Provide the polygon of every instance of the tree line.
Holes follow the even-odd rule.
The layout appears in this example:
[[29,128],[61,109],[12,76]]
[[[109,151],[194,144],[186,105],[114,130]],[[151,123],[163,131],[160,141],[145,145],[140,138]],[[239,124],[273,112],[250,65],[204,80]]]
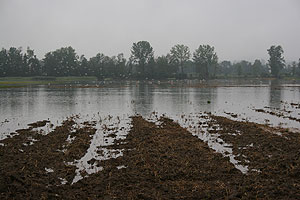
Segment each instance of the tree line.
[[34,51],[28,47],[24,52],[21,48],[12,47],[8,49],[3,48],[0,52],[0,77],[27,76],[49,76],[53,77],[64,76],[95,76],[99,79],[157,79],[176,78],[180,79],[187,78],[199,78],[204,79],[234,77],[274,77],[291,76],[293,77],[300,76],[300,60],[287,65],[283,56],[284,51],[281,46],[272,46],[267,50],[269,55],[269,60],[265,63],[257,59],[253,63],[244,60],[233,63],[229,61],[218,61],[218,57],[213,46],[207,45],[200,45],[192,54],[188,46],[180,44],[173,46],[168,54],[156,57],[154,55],[154,50],[148,41],[141,41],[132,44],[131,55],[127,61],[123,53],[110,57],[100,53],[88,59],[84,55],[78,56],[74,48],[70,47],[65,47],[46,53],[43,59],[38,59]]

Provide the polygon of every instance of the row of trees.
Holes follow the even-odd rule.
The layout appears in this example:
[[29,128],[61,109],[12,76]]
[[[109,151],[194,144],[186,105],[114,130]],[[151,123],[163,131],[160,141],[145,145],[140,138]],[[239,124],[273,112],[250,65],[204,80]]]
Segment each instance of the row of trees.
[[28,47],[26,53],[22,53],[22,48],[18,48],[11,47],[9,50],[3,49],[0,52],[0,76],[29,76],[27,75],[33,76],[40,75],[41,73],[41,61],[35,56],[34,51],[29,48]]
[[268,50],[270,58],[266,64],[256,59],[253,64],[247,61],[242,61],[234,63],[227,61],[218,62],[218,57],[213,46],[207,45],[200,45],[192,54],[187,46],[178,44],[173,47],[167,55],[163,55],[156,58],[154,56],[154,51],[149,42],[145,41],[140,41],[132,45],[130,58],[127,61],[122,53],[115,56],[110,57],[100,53],[88,60],[84,55],[78,56],[72,47],[65,47],[47,53],[42,60],[39,60],[32,49],[28,48],[23,53],[22,48],[16,48],[12,47],[7,50],[3,48],[0,52],[0,76],[92,76],[96,76],[100,79],[110,78],[117,79],[133,78],[142,79],[187,78],[206,78],[204,79],[219,77],[245,76],[258,77],[272,76],[277,77],[281,75],[296,76],[300,76],[300,58],[299,63],[293,62],[292,65],[285,65],[285,61],[283,57],[283,50],[281,46],[271,46]]

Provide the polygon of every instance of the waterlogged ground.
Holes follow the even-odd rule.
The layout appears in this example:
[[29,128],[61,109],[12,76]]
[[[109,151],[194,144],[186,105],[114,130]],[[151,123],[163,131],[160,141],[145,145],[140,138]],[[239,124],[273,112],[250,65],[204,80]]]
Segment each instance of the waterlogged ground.
[[[111,83],[103,82],[93,83],[81,85],[51,85],[20,88],[0,89],[0,139],[5,138],[7,134],[19,129],[27,128],[27,124],[43,120],[50,120],[55,127],[68,116],[80,114],[89,116],[90,117],[99,113],[103,116],[108,115],[118,116],[125,115],[132,115],[137,113],[143,116],[148,116],[154,111],[171,116],[201,112],[210,112],[217,115],[232,117],[230,113],[234,114],[238,120],[243,119],[260,123],[266,123],[276,126],[280,126],[290,128],[299,128],[299,122],[295,120],[300,118],[298,105],[300,97],[300,83],[295,82],[294,84],[280,82],[276,81],[246,81],[208,82],[190,81],[185,83],[173,81],[165,83],[147,81],[146,83],[130,82]],[[257,112],[258,109],[262,109],[267,112]],[[272,114],[277,112],[280,116]]]
[[44,198],[71,199],[85,198],[100,199],[148,198],[153,199],[187,198],[191,199],[198,198],[276,198],[295,199],[300,198],[300,151],[300,113],[300,86],[296,83],[286,83],[270,81],[233,82],[209,82],[189,81],[184,83],[173,81],[165,83],[147,81],[146,83],[137,82],[129,83],[91,83],[87,85],[74,85],[46,86],[0,90],[0,160],[4,164],[0,166],[0,189],[1,199],[29,198],[38,199]]

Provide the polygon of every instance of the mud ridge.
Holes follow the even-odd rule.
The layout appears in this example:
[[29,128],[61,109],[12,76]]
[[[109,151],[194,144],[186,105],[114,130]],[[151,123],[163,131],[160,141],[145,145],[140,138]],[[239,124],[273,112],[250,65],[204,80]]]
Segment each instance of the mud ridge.
[[[83,155],[88,146],[89,135],[93,134],[96,131],[91,127],[84,127],[76,130],[73,134],[71,130],[75,123],[74,118],[72,117],[63,122],[61,126],[56,127],[55,130],[47,135],[38,134],[37,131],[32,131],[31,128],[19,131],[19,135],[1,141],[5,145],[0,147],[1,164],[0,169],[0,199],[39,199],[56,197],[54,188],[62,184],[69,184],[73,179],[75,175],[75,167],[67,165],[66,162],[78,158]],[[70,133],[77,136],[71,145],[67,140],[66,141]],[[34,138],[34,143],[25,145],[28,138]]]
[[[275,198],[290,198],[294,199],[295,197],[300,198],[300,149],[300,133],[290,132],[254,123],[248,122],[240,122],[228,119],[228,118],[217,116],[211,116],[221,128],[221,129],[217,131],[225,142],[232,144],[233,153],[241,163],[248,166],[249,170],[247,177],[247,187],[251,187],[255,188],[257,194],[262,197]],[[281,130],[280,134],[277,133]]]
[[176,123],[166,118],[161,119],[161,126],[157,127],[155,123],[149,122],[141,117],[132,117],[133,127],[125,140],[121,140],[110,147],[116,149],[124,149],[123,156],[115,159],[111,159],[100,163],[104,170],[79,181],[72,186],[68,185],[63,186],[63,191],[69,191],[68,198],[73,199],[77,198],[106,199],[170,199],[174,198],[178,199],[185,198],[193,199],[198,198],[221,198],[231,195],[242,195],[237,192],[235,184],[231,181],[232,177],[242,177],[241,172],[234,167],[229,161],[220,154],[213,151],[204,143],[185,129],[181,127]]
[[[241,122],[209,114],[207,117],[211,119],[207,125],[208,134],[218,134],[221,139],[232,146],[232,152],[241,163],[249,167],[249,172],[245,175],[230,162],[229,158],[209,148],[208,144],[204,142],[174,121],[164,116],[154,119],[150,122],[139,116],[132,117],[130,130],[124,139],[116,139],[110,146],[104,146],[112,151],[122,151],[122,156],[102,160],[90,159],[88,163],[101,166],[103,170],[88,175],[79,181],[72,184],[75,175],[76,167],[67,163],[82,158],[91,144],[91,139],[96,131],[94,127],[96,122],[85,122],[76,127],[76,119],[70,118],[64,122],[48,135],[41,135],[31,129],[19,131],[19,135],[0,141],[6,145],[0,147],[0,199],[300,199],[300,138],[299,133],[283,132],[279,135],[271,132],[276,130],[268,126],[247,122]],[[24,145],[29,137],[34,140],[33,144]],[[110,134],[109,137],[116,137],[117,134]],[[109,127],[113,132],[113,127]]]

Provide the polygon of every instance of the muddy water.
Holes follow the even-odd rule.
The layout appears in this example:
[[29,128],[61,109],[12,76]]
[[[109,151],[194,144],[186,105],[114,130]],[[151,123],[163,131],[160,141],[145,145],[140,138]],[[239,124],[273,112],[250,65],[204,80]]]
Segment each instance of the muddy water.
[[[173,83],[163,84],[159,84],[154,82],[140,83],[127,83],[117,86],[112,84],[102,83],[105,88],[54,88],[46,86],[22,88],[0,90],[0,139],[5,138],[7,134],[21,128],[26,128],[28,123],[49,119],[55,126],[68,116],[80,114],[87,116],[100,115],[125,116],[137,113],[143,116],[148,116],[155,111],[161,114],[165,114],[172,118],[177,118],[181,115],[202,112],[210,112],[216,115],[220,115],[232,118],[231,112],[236,120],[247,120],[260,123],[267,123],[275,126],[279,126],[291,128],[300,128],[300,123],[290,118],[300,119],[300,109],[294,107],[289,103],[299,103],[300,99],[300,89],[299,84],[290,84],[267,81],[263,82],[259,81],[251,82],[241,82],[209,83],[212,87],[194,87],[198,85],[190,82],[183,86],[178,86]],[[264,109],[267,111],[283,114],[279,117],[265,112],[256,112],[255,109]]]
[[[165,116],[176,121],[181,127],[185,128],[207,144],[210,148],[228,158],[235,167],[243,173],[248,173],[248,160],[241,157],[246,155],[238,154],[232,147],[234,142],[220,137],[223,128],[211,119],[210,115],[222,116],[239,121],[247,121],[287,128],[299,132],[300,126],[300,85],[296,83],[290,84],[270,81],[264,82],[211,82],[204,85],[198,81],[189,81],[184,84],[176,82],[161,83],[155,82],[128,82],[123,84],[109,83],[100,83],[101,87],[94,88],[92,87],[84,88],[73,85],[54,87],[45,86],[0,90],[0,145],[5,146],[1,141],[17,130],[27,128],[28,124],[43,120],[51,121],[44,126],[31,129],[45,135],[47,135],[63,122],[67,117],[74,116],[74,131],[85,126],[85,122],[91,122],[96,131],[90,139],[90,143],[86,153],[80,157],[67,164],[76,168],[75,177],[70,183],[74,183],[104,169],[98,161],[103,161],[123,156],[123,149],[118,150],[107,148],[107,146],[114,144],[115,140],[126,138],[131,126],[130,116],[137,115],[143,116],[146,120],[154,122],[157,126],[161,126],[159,116]],[[28,144],[33,145],[39,141],[29,137]],[[77,138],[68,136],[66,142],[70,144]],[[240,135],[239,129],[232,132],[226,134],[230,135]],[[51,173],[52,168],[45,168],[46,172]],[[66,180],[62,180],[61,184],[67,184]],[[253,142],[246,146],[253,147]],[[120,164],[119,168],[127,168]],[[97,84],[91,82],[91,86]],[[257,169],[252,167],[252,171]]]

